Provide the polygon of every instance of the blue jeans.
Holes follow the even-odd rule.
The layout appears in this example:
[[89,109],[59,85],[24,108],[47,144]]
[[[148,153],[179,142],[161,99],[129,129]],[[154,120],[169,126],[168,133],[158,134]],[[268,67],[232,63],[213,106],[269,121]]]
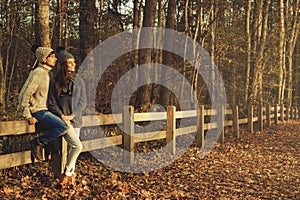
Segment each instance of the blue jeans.
[[47,110],[42,110],[31,114],[33,115],[32,116],[38,120],[38,122],[40,122],[50,128],[42,135],[38,138],[37,139],[38,143],[45,145],[54,140],[60,136],[64,135],[68,129],[67,125],[62,120],[62,119]]

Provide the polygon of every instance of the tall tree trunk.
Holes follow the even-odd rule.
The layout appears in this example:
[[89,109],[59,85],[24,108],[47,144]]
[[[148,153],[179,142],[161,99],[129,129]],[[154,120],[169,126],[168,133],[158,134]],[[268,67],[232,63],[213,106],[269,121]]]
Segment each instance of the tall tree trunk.
[[[231,99],[231,105],[233,109],[234,107],[234,106],[238,105],[237,96],[237,76],[238,78],[237,69],[237,65],[233,63],[232,63],[231,67],[230,65],[232,78],[231,85],[232,90]],[[238,26],[239,7],[239,2],[241,1],[235,0],[234,0],[233,5],[234,3],[233,8],[232,25],[234,28]],[[237,43],[236,41],[232,41],[232,42],[235,47],[239,45]]]
[[[0,79],[1,77],[0,82],[0,108],[1,112],[5,112],[4,113],[6,112],[5,97],[5,81],[6,79],[4,75],[4,71],[3,60],[2,51],[0,51]],[[1,27],[0,32],[0,45],[3,46],[3,41],[4,43],[3,36],[3,30]],[[0,113],[0,115],[1,114],[3,113]]]
[[[293,13],[292,15],[288,17],[286,21],[291,21],[290,25],[290,29],[288,42],[287,47],[287,53],[288,73],[288,95],[287,97],[289,106],[292,106],[293,98],[293,56],[295,49],[296,44],[299,33],[299,24],[300,26],[298,15],[298,10],[297,6],[294,6],[293,9]],[[300,1],[300,0],[296,0],[296,5],[299,5]],[[287,10],[291,9],[291,7],[290,6],[285,9]],[[298,87],[297,84],[296,87]]]
[[95,46],[97,40],[96,39],[95,34],[94,27],[96,20],[96,13],[95,0],[80,0],[80,19],[79,17],[80,22],[79,29],[80,41],[81,57],[82,61],[84,60],[86,56],[90,53]]
[[261,20],[260,19],[261,25],[261,30],[259,36],[258,42],[256,48],[256,55],[254,63],[255,72],[254,70],[253,90],[252,94],[253,96],[253,103],[261,103],[263,99],[262,92],[262,88],[263,70],[265,65],[264,62],[264,55],[267,38],[268,22],[268,17],[270,2],[270,0],[267,0],[264,4],[260,5],[259,6],[262,11],[259,11],[261,17],[262,16],[263,16]]
[[[13,82],[14,84],[15,80],[13,80],[15,68],[17,64],[17,60],[18,54],[17,56],[17,51],[19,48],[19,40],[13,35],[19,35],[20,33],[17,25],[16,27],[15,24],[20,24],[21,22],[20,16],[16,14],[13,14],[14,22],[11,35],[12,46],[8,61],[7,61],[10,66],[9,73],[9,79],[8,76],[8,72],[7,75],[7,83],[6,98],[6,102],[10,102],[9,101],[11,98],[12,97],[10,91],[11,93],[11,88]],[[19,3],[18,5],[16,5],[18,10],[22,9]]]
[[[141,17],[142,7],[141,9],[142,2],[139,2],[139,0],[134,0],[133,15],[133,29],[137,29],[141,27]],[[132,49],[136,49],[133,53],[132,67],[133,67],[137,68],[139,63],[139,51],[140,51],[138,47],[139,47],[140,37],[140,31],[139,31],[135,34],[137,35],[133,35],[132,41]],[[131,99],[130,105],[136,106],[137,107],[139,103],[137,94],[134,98]],[[138,80],[139,74],[138,70],[136,70],[135,76],[135,80]]]
[[247,58],[246,71],[246,75],[245,92],[245,97],[244,101],[245,103],[248,102],[248,97],[250,89],[250,79],[251,61],[251,34],[250,30],[251,18],[251,11],[252,5],[251,0],[248,0],[247,9],[246,21],[246,25],[247,43]]
[[[163,4],[163,0],[158,0],[158,27],[159,27],[163,28],[165,25],[165,21],[164,12],[165,4]],[[158,49],[156,49],[155,58],[155,62],[158,63],[162,63],[163,56],[162,54],[162,50]],[[157,41],[157,46],[161,48],[162,48],[163,43],[162,38],[160,33],[158,33],[157,37],[156,35]]]
[[[79,16],[80,21],[79,25],[80,47],[80,57],[82,63],[87,56],[87,55],[91,53],[96,44],[97,39],[94,28],[96,20],[96,13],[95,0],[80,0],[80,18]],[[95,99],[90,98],[94,95],[88,95],[90,94],[94,94],[98,85],[94,85],[99,78],[100,77],[95,77],[95,69],[93,56],[91,56],[89,60],[85,61],[85,66],[87,72],[86,76],[89,76],[83,78],[86,80],[85,84],[87,89],[86,94],[87,92],[87,108],[91,111],[95,110]]]
[[13,52],[14,52],[12,57],[13,57],[11,64],[10,75],[8,81],[8,83],[6,95],[6,102],[8,102],[10,100],[11,96],[10,92],[12,83],[13,81],[14,72],[17,60],[17,54],[18,44],[18,40],[16,40],[14,45]]
[[49,47],[51,46],[50,35],[49,16],[49,0],[38,0],[38,19],[40,31],[40,41],[42,46]]
[[[198,6],[197,6],[199,10],[197,19],[197,23],[194,36],[194,44],[196,48],[196,42],[198,42],[198,34],[199,36],[201,45],[203,48],[204,42],[204,36],[202,35],[203,31],[203,4],[202,6],[203,0],[201,0],[198,2]],[[198,88],[199,72],[198,74],[199,69],[194,68],[192,79],[192,86],[191,96],[192,98],[193,94],[196,99],[199,95],[198,92]],[[188,24],[186,21],[185,26],[187,32],[188,30]],[[188,4],[186,4],[186,13],[188,10]],[[196,49],[193,49],[193,53],[195,56],[195,54]],[[186,16],[187,18],[188,20],[188,16]],[[199,67],[201,67],[200,65]]]
[[266,60],[265,55],[264,57],[266,47],[267,39],[268,28],[269,20],[269,9],[271,1],[272,0],[266,0],[266,1],[264,4],[264,11],[262,36],[262,40],[260,46],[259,52],[259,56],[262,61],[261,60],[261,65],[259,73],[259,79],[258,77],[259,82],[258,89],[258,97],[259,103],[262,103],[263,101],[263,73],[266,63],[265,65]]
[[[135,103],[135,107],[139,109],[143,112],[148,110],[151,103],[152,85],[150,84],[146,84],[141,88]],[[155,25],[155,18],[156,14],[157,0],[146,0],[145,3],[145,7],[143,21],[143,27],[154,27]],[[139,65],[148,64],[152,63],[152,49],[141,49],[140,47],[138,61]],[[151,33],[142,31],[140,35],[140,45],[147,44],[147,46],[149,46],[154,42],[148,38],[152,38]],[[150,79],[149,74],[146,74],[145,71],[138,68],[139,74],[139,80],[143,81],[140,79],[146,80],[146,82],[150,82]]]
[[[134,6],[133,11],[134,15],[133,24],[133,28],[136,29],[140,28],[141,24],[140,25],[141,21],[140,15],[141,17],[141,12],[139,2],[138,0],[134,0]],[[138,67],[138,50],[137,50],[135,51],[134,52],[134,56],[133,63],[134,67]],[[134,37],[133,40],[133,45],[137,45],[132,49],[138,49],[139,41],[139,34],[137,34],[135,39]],[[138,78],[138,74],[137,72],[136,78]]]
[[[168,3],[167,15],[166,20],[166,28],[169,29],[175,30],[176,12],[176,8],[177,0],[169,0]],[[170,101],[170,96],[171,94],[168,88],[162,87],[160,89],[160,104],[164,106],[165,108],[169,105],[173,104],[174,103]],[[172,67],[174,63],[173,64],[172,54],[166,51],[164,51],[163,54],[163,58],[162,63],[167,66],[170,67]],[[166,38],[168,39],[164,41],[164,49],[169,48],[167,49],[172,49],[173,47],[173,39],[171,38]],[[164,72],[162,72],[164,78],[169,76]],[[164,80],[167,81],[173,81],[171,80]]]
[[104,5],[104,0],[99,0],[99,19],[98,32],[99,42],[100,44],[103,40],[103,38],[102,34],[104,30],[102,29],[104,29],[103,22]]
[[[300,58],[299,56],[295,57],[297,56],[293,57],[295,58],[294,62],[292,63],[294,63],[295,71],[295,94],[294,99],[295,97],[294,103],[295,101],[296,105],[300,105],[300,86],[299,88],[300,82],[300,67],[299,69],[300,63]],[[296,42],[295,51],[295,55],[299,55],[300,53],[300,42],[298,41]]]
[[[161,50],[163,47],[163,33],[161,32],[157,32],[155,40],[157,48],[155,49],[154,50],[154,63],[162,63],[163,57],[163,51]],[[157,23],[159,28],[163,28],[165,25],[164,9],[166,5],[166,3],[163,3],[163,0],[158,0],[158,11],[157,15],[158,15]],[[160,102],[160,94],[161,96],[160,89],[161,89],[160,85],[156,84],[154,84],[152,90],[152,105],[161,103]],[[159,82],[160,76],[161,74],[161,70],[157,68],[156,72],[155,73],[155,81],[156,83]]]
[[134,0],[133,16],[134,17],[133,22],[133,28],[135,29],[140,27],[140,23],[141,19],[140,17],[141,15],[140,11],[141,13],[140,9],[139,0]]
[[57,47],[62,45],[62,34],[63,20],[62,3],[63,0],[57,0],[56,15],[53,22],[54,24],[53,32],[52,41],[51,43],[53,47],[55,46]]
[[[210,20],[212,24],[211,27],[211,64],[210,70],[211,74],[211,91],[212,95],[210,95],[211,101],[211,102],[215,102],[215,95],[216,87],[218,87],[216,84],[216,72],[214,71],[214,67],[215,55],[216,37],[216,16],[217,18],[216,9],[216,1],[218,0],[212,0],[211,3],[211,15]],[[234,79],[235,81],[235,78]]]
[[[62,9],[64,16],[63,14],[64,24],[64,31],[62,27],[61,32],[62,30],[61,35],[62,36],[64,37],[64,46],[67,47],[68,45],[69,40],[68,35],[69,26],[68,15],[68,5],[69,1],[62,0]],[[63,38],[60,39],[63,41]],[[65,35],[62,34],[64,33]]]
[[[12,24],[10,24],[10,31],[9,36],[10,34],[9,42],[6,50],[5,61],[5,66],[3,80],[1,81],[3,81],[2,85],[3,83],[4,95],[4,99],[7,95],[8,93],[7,86],[7,81],[9,73],[9,64],[11,64],[10,61],[11,60],[9,56],[10,56],[11,51],[13,44],[13,38],[15,27],[15,22],[11,21]],[[4,100],[5,104],[7,101]]]
[[[189,37],[186,37],[184,49],[184,54],[183,63],[182,72],[183,78],[182,76],[181,91],[181,96],[180,94],[181,101],[183,101],[185,97],[184,93],[185,93],[184,83],[186,79],[185,75],[186,75],[185,71],[187,67],[186,57],[187,53],[187,50],[188,38]],[[185,1],[184,10],[184,21],[185,33],[187,36],[189,35],[189,0],[187,0]],[[199,27],[199,16],[198,14],[198,18],[196,26],[197,27],[195,31],[195,39],[197,38]],[[190,92],[196,92],[195,88]],[[197,69],[194,69],[194,74],[196,70]],[[196,94],[197,96],[197,93]]]
[[285,69],[284,56],[284,51],[285,33],[284,14],[284,2],[283,0],[279,0],[279,5],[280,19],[280,23],[279,44],[279,78],[278,91],[278,95],[277,102],[280,103],[278,104],[283,103],[284,93],[284,87],[285,89],[284,82],[284,73]]
[[263,2],[261,1],[256,1],[255,4],[254,10],[255,14],[254,15],[253,30],[255,30],[253,39],[254,41],[253,46],[254,56],[253,75],[252,85],[250,98],[249,101],[250,104],[255,104],[257,100],[257,96],[259,83],[259,78],[261,71],[261,59],[262,59],[259,55],[259,49],[262,44],[262,35],[263,15]]

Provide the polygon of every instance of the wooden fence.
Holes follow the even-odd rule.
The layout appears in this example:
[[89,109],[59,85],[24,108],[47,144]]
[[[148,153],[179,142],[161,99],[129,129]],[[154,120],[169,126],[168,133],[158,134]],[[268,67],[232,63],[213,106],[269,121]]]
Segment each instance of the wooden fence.
[[[178,111],[172,106],[168,107],[167,112],[135,113],[133,107],[129,106],[124,114],[114,114],[87,116],[83,116],[83,127],[94,127],[108,125],[123,124],[125,134],[83,141],[83,152],[119,145],[123,145],[124,150],[123,163],[132,163],[134,159],[134,145],[139,142],[151,141],[152,140],[166,139],[167,144],[175,140],[177,136],[193,133],[197,133],[195,139],[198,146],[203,149],[205,142],[204,131],[217,128],[218,124],[214,122],[212,123],[205,123],[205,117],[219,114],[216,109],[205,109],[202,105],[199,110]],[[299,107],[293,107],[291,108],[277,105],[273,106],[268,105],[264,107],[260,105],[255,114],[252,106],[248,108],[248,113],[246,118],[239,118],[239,109],[237,105],[233,109],[218,109],[222,114],[217,116],[226,116],[222,133],[219,140],[224,143],[224,127],[232,127],[233,132],[238,139],[239,137],[239,125],[246,124],[250,133],[254,132],[254,123],[257,123],[258,130],[263,130],[263,126],[271,126],[271,124],[277,125],[279,120],[284,121],[291,119],[300,119]],[[12,121],[0,122],[0,136],[9,136],[26,134],[35,132],[34,127],[27,124],[27,120],[21,120],[17,121]],[[0,155],[0,169],[4,169],[31,163],[30,150]],[[135,129],[134,122],[152,121],[153,120],[166,120],[166,130],[162,130],[158,132],[134,133]],[[176,119],[190,118],[198,116],[200,121],[198,125],[176,128]],[[61,163],[57,163],[58,171],[62,172],[67,151],[63,149]],[[169,151],[175,153],[176,149],[176,142],[169,146]],[[66,143],[62,139],[62,148],[66,149]]]

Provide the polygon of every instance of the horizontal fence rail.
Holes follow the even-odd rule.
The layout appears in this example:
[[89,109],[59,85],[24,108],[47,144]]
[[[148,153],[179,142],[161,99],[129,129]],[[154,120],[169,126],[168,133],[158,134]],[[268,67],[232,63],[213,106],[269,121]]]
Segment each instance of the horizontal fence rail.
[[[205,123],[205,117],[219,114],[217,109],[205,109],[201,105],[199,110],[178,111],[172,106],[168,107],[167,112],[134,113],[134,109],[131,106],[123,108],[128,111],[120,114],[106,114],[83,116],[83,127],[94,127],[108,125],[122,124],[124,128],[124,135],[119,135],[95,139],[83,141],[83,152],[119,145],[123,145],[124,150],[123,161],[125,163],[132,163],[134,159],[133,154],[135,143],[157,140],[166,139],[167,144],[172,141],[176,141],[177,136],[193,133],[196,133],[195,141],[198,147],[203,148],[205,144],[205,136],[204,131],[217,128],[218,126],[223,127],[222,133],[219,141],[224,142],[224,127],[231,127],[237,139],[239,136],[239,125],[246,124],[247,128],[251,134],[254,130],[254,123],[258,123],[258,129],[263,131],[263,125],[270,127],[271,123],[277,125],[279,120],[283,121],[291,119],[300,119],[299,107],[286,107],[279,105],[272,106],[268,105],[265,107],[259,106],[256,116],[254,115],[253,106],[249,107],[247,117],[243,118],[239,118],[239,109],[237,105],[232,109],[218,109],[227,117],[223,120],[225,124],[209,123]],[[0,136],[10,136],[35,133],[35,127],[27,124],[27,120],[19,120],[17,121],[10,121],[0,122]],[[0,169],[4,169],[31,163],[30,150],[0,155]],[[166,129],[154,132],[134,133],[135,126],[134,122],[143,122],[156,121],[159,120],[166,120]],[[198,125],[176,128],[176,119],[199,117],[199,121]],[[176,142],[173,142],[168,148],[171,153],[175,153],[176,149]]]

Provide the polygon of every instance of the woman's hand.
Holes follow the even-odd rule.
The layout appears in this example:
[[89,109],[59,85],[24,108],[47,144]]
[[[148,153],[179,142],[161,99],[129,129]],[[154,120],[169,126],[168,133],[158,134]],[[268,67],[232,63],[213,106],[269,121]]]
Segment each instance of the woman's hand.
[[74,115],[73,114],[71,115],[62,115],[61,117],[64,122],[65,122],[68,127],[71,127],[72,126],[70,121],[73,119],[74,119]]
[[73,119],[74,119],[74,115],[72,114],[70,115],[62,115],[61,119],[62,118],[64,120],[69,120],[69,121]]

